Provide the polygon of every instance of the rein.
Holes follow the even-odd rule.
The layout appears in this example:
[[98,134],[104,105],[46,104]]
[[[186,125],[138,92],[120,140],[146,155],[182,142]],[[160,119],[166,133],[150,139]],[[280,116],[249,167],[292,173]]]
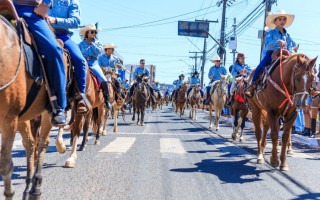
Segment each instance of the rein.
[[[281,47],[280,52],[280,75],[283,86],[285,90],[285,96],[287,97],[279,107],[280,109],[283,106],[286,101],[289,101],[292,106],[293,104],[293,103],[291,99],[291,96],[288,91],[286,86],[285,85],[283,80],[283,76],[282,71],[283,71],[282,66],[283,62],[282,61],[282,56],[283,50]],[[285,49],[287,50],[286,46]]]

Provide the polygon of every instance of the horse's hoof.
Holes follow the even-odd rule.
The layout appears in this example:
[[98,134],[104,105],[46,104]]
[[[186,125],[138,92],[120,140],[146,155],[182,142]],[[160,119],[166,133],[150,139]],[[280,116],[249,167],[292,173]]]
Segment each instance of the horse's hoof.
[[[35,193],[31,194],[30,192],[29,197],[28,199],[31,200],[40,200],[41,198],[41,193],[39,194],[33,194]],[[6,200],[7,200],[7,199],[6,198]]]
[[68,168],[74,168],[75,166],[75,161],[66,161],[65,166],[63,167]]
[[56,142],[56,146],[57,150],[60,154],[62,154],[66,152],[66,147],[64,143],[62,143]]
[[257,160],[257,164],[264,164],[264,159],[260,158],[258,159]]
[[12,200],[15,193],[16,192],[12,190],[12,191],[13,192],[9,193],[4,192],[4,196],[6,197],[6,200]]
[[81,145],[79,148],[79,151],[84,151],[85,149],[85,147]]
[[239,140],[242,144],[245,140],[243,138],[240,138]]
[[143,122],[141,122],[141,126],[144,126],[146,124]]
[[134,117],[133,119],[132,117],[132,121],[135,121]]
[[114,129],[113,132],[116,132],[114,133],[118,132],[118,129]]
[[271,165],[275,168],[277,168],[279,165],[279,161],[272,161],[270,160]]
[[100,145],[100,141],[98,140],[96,140],[94,145]]
[[103,130],[102,133],[103,136],[106,136],[107,135],[107,131],[105,130]]
[[293,155],[293,153],[294,155],[293,150],[288,150],[287,153],[287,155]]
[[210,131],[212,128],[212,126],[209,126]]
[[281,165],[280,167],[280,171],[289,171],[289,169],[288,165]]
[[140,125],[140,123],[138,122],[135,124]]
[[219,131],[219,128],[216,128],[216,131]]

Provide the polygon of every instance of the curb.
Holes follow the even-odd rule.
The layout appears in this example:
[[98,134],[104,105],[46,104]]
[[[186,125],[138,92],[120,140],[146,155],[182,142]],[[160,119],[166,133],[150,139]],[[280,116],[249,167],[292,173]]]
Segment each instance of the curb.
[[[303,144],[316,147],[320,147],[320,138],[311,138],[299,135],[293,134],[295,135],[291,135],[292,142],[293,141]],[[231,123],[232,123],[232,118],[229,118],[222,116],[219,118],[222,119]],[[252,124],[254,123],[249,122],[245,122],[245,127],[250,128],[255,125]],[[198,109],[200,112],[209,114],[209,111],[205,111],[205,110]],[[283,132],[281,130],[279,133],[279,136],[282,136]],[[215,112],[213,112],[213,116],[215,116]]]

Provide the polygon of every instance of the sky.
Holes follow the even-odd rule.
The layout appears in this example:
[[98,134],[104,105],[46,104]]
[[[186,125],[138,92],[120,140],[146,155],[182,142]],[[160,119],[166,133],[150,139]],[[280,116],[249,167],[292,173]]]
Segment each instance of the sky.
[[[147,66],[151,64],[156,66],[156,81],[169,84],[176,80],[181,73],[186,74],[190,73],[192,65],[194,65],[196,61],[188,57],[195,55],[188,52],[203,51],[204,38],[178,36],[178,21],[211,20],[218,20],[220,23],[210,23],[209,31],[212,36],[219,40],[221,26],[222,6],[218,7],[217,4],[218,0],[163,0],[159,1],[153,0],[79,0],[81,9],[81,25],[99,22],[99,27],[104,29],[98,32],[98,37],[104,44],[111,42],[117,46],[116,50],[124,59],[124,64],[138,64],[141,58],[145,58]],[[318,24],[320,19],[320,0],[278,0],[277,4],[273,4],[272,9],[272,13],[280,9],[285,9],[287,13],[296,15],[293,23],[287,30],[295,42],[300,45],[299,53],[303,53],[312,58],[318,56],[320,51],[320,38],[319,36],[320,28]],[[251,68],[255,68],[259,64],[260,56],[261,41],[258,37],[258,31],[263,29],[264,12],[254,22],[244,29],[238,36],[238,46],[237,51],[245,53],[246,57],[245,61]],[[227,8],[226,15],[226,33],[233,29],[232,24],[235,16],[238,24],[263,1],[261,0],[236,0]],[[209,61],[216,56],[216,49],[211,48],[216,44],[210,37],[207,41],[207,50],[213,49],[207,53],[207,58],[205,67],[204,80],[205,85],[209,82],[208,75],[209,69],[214,64]],[[227,54],[227,60],[225,64],[227,71],[233,61],[231,52],[226,44]],[[80,43],[79,31],[76,29],[72,38],[76,43]],[[197,67],[201,67],[201,60],[198,59]]]

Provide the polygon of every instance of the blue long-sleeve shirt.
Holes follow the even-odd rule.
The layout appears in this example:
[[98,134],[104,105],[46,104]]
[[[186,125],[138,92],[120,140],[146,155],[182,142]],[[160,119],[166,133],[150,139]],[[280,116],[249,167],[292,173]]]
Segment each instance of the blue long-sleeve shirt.
[[[239,72],[244,69],[246,69],[247,70],[247,77],[249,77],[251,73],[252,70],[251,69],[248,65],[243,63],[241,66],[237,61],[233,66],[232,71],[231,73],[233,77],[235,77],[239,75],[243,75]],[[246,74],[246,73],[244,74],[245,76]]]
[[[212,81],[220,80],[220,75],[227,75],[227,72],[224,66],[220,65],[218,66],[220,67],[216,67],[215,65],[211,67],[208,74],[208,78],[214,80]],[[213,78],[211,78],[211,75],[213,75]]]
[[98,61],[100,66],[106,68],[106,67],[115,68],[116,63],[119,64],[120,64],[120,61],[118,57],[112,54],[111,54],[109,58],[106,54],[103,54],[98,57]]
[[194,86],[195,85],[199,85],[200,83],[200,79],[195,77],[192,77],[190,83],[190,87]]
[[280,48],[279,40],[282,40],[286,42],[287,44],[286,46],[289,52],[292,53],[293,48],[297,45],[296,44],[293,40],[285,28],[283,34],[276,28],[274,29],[269,31],[266,36],[266,39],[263,51],[263,56],[265,56],[267,51],[273,50],[271,51],[279,50]]
[[154,83],[153,88],[155,91],[160,91],[160,86],[156,84],[155,85]]
[[94,39],[93,40],[91,45],[84,40],[83,41],[79,43],[79,47],[82,53],[85,58],[91,57],[92,58],[98,59],[98,56],[101,55],[101,54],[103,50],[103,45],[101,41]]
[[149,77],[147,78],[150,78],[149,70],[145,68],[143,70],[140,66],[136,68],[134,72],[133,77],[135,79],[137,79],[137,75],[140,75],[145,74]]
[[48,15],[57,19],[57,24],[53,24],[52,27],[55,29],[62,29],[68,31],[71,35],[74,31],[71,29],[75,29],[79,27],[81,20],[81,14],[80,5],[78,0],[53,0],[52,3],[52,8],[48,10]]
[[174,84],[178,89],[184,82],[184,80],[179,80],[181,79],[178,80],[173,82],[173,86]]

